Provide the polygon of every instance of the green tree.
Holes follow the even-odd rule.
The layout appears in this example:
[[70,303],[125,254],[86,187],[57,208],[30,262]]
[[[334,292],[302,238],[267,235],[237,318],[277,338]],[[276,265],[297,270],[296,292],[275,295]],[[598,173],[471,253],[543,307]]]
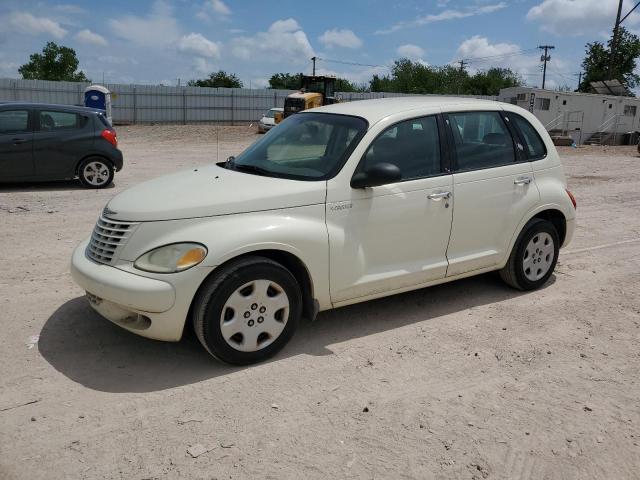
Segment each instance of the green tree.
[[279,89],[296,90],[300,88],[300,74],[280,73],[276,73],[271,76],[269,80],[269,88],[274,89]]
[[241,81],[235,74],[226,72],[222,70],[211,73],[208,78],[196,80],[190,80],[187,85],[189,86],[206,87],[211,87],[215,88],[219,87],[228,88],[242,88],[243,86]]
[[83,71],[78,71],[79,61],[74,50],[68,47],[60,46],[53,42],[48,42],[41,53],[37,53],[31,54],[29,62],[21,66],[18,71],[24,79],[28,79],[87,82],[90,81],[85,75]]
[[402,58],[395,61],[392,67],[390,76],[382,76],[374,75],[370,82],[370,90],[376,92],[389,92],[419,94],[463,94],[486,95],[497,95],[501,88],[523,85],[523,81],[520,77],[509,69],[497,68],[492,68],[485,72],[479,72],[472,75],[451,65],[437,67],[418,62],[406,58]]
[[[612,60],[610,55],[613,38],[609,39],[606,46],[601,42],[586,43],[586,54],[582,64],[584,75],[578,91],[585,92],[592,92],[590,82],[616,79],[628,88],[634,88],[640,84],[640,76],[634,73],[637,59],[640,55],[640,38],[620,26],[615,54]],[[608,70],[611,63],[611,71]]]
[[485,72],[478,72],[474,75],[468,78],[464,89],[464,94],[481,95],[498,95],[499,91],[504,88],[514,87],[523,85],[523,80],[515,73],[509,69],[501,68],[491,68]]

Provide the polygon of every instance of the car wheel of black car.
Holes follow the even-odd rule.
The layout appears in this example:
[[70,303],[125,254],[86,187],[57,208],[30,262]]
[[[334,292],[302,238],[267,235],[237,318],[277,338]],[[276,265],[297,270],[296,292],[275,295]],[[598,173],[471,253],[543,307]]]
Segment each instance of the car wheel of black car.
[[114,176],[114,169],[110,162],[100,157],[90,157],[84,160],[83,160],[78,169],[78,177],[83,185],[88,188],[104,188],[112,183]]

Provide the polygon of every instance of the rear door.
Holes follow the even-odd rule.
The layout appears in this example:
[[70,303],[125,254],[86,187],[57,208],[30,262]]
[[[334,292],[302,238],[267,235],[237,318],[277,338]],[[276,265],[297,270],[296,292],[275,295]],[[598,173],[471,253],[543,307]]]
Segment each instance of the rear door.
[[0,180],[11,180],[30,177],[34,174],[33,151],[32,113],[30,109],[22,108],[4,109],[0,111]]
[[73,178],[76,167],[81,158],[92,152],[94,137],[92,118],[88,114],[52,108],[43,108],[35,110],[36,122],[36,130],[34,134],[34,157],[36,176],[51,179]]
[[515,230],[527,212],[539,202],[539,193],[533,179],[532,166],[523,153],[523,147],[520,142],[514,140],[514,133],[502,111],[461,111],[450,112],[445,116],[454,155],[453,164],[453,189],[454,207],[451,237],[447,251],[449,265],[447,277],[475,270],[496,266],[504,256]]

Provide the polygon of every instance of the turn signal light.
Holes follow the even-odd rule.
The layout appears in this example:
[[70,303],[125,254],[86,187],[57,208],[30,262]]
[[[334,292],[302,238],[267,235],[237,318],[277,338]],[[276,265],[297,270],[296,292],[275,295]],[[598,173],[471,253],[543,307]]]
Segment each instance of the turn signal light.
[[115,147],[117,147],[117,138],[116,133],[114,130],[106,129],[101,132],[101,137],[108,141],[110,143]]
[[577,203],[575,198],[573,194],[567,189],[565,189],[574,207],[574,209],[577,209]]

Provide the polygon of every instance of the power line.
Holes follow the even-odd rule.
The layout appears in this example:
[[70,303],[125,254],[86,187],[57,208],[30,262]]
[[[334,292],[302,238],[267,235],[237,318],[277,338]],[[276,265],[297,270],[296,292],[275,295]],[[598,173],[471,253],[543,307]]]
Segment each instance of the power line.
[[[538,48],[532,48],[530,49],[520,50],[516,52],[486,56],[478,57],[468,57],[464,59],[467,63],[480,63],[486,61],[491,61],[491,60],[507,58],[517,56],[525,55],[536,51]],[[458,63],[459,61],[454,62]]]
[[368,67],[382,68],[386,68],[388,69],[392,67],[385,65],[366,64],[362,63],[352,62],[338,60],[322,58],[318,57],[313,57],[317,60],[322,61],[328,63],[334,63],[348,65]]

